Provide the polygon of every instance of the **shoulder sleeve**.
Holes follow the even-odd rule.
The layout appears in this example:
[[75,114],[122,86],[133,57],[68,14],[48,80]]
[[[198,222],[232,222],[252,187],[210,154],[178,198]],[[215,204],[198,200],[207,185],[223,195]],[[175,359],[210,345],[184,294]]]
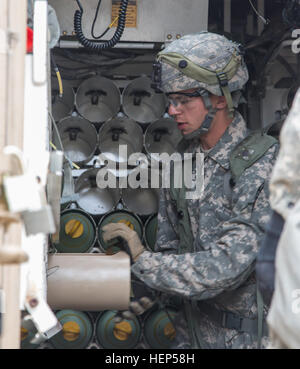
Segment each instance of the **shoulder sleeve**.
[[243,173],[234,189],[232,212],[231,218],[220,224],[215,242],[210,243],[208,250],[178,255],[173,254],[165,255],[159,252],[151,254],[146,251],[132,267],[134,273],[149,286],[160,291],[174,294],[189,298],[200,300],[214,297],[225,291],[235,289],[245,281],[254,269],[254,265],[258,252],[259,245],[270,217],[271,212],[268,199],[268,182],[275,159],[277,149],[274,144],[265,155]]
[[159,206],[158,219],[158,223],[157,238],[155,246],[155,251],[173,252],[177,250],[179,239],[176,227],[177,221],[176,205],[171,200],[169,191],[166,189],[162,189],[160,192]]

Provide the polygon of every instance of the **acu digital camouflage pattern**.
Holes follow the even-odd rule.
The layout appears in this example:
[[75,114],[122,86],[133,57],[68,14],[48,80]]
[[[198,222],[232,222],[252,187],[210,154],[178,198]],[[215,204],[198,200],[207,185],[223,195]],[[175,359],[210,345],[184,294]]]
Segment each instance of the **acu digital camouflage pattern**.
[[[164,293],[198,301],[199,309],[197,323],[201,331],[204,348],[257,348],[256,336],[217,326],[206,314],[201,312],[201,300],[219,310],[230,312],[249,318],[257,318],[256,287],[254,268],[260,242],[270,217],[270,210],[268,198],[268,182],[277,152],[277,144],[273,146],[256,162],[241,175],[230,196],[224,188],[224,174],[229,171],[229,155],[233,148],[248,135],[246,125],[242,117],[236,112],[235,118],[217,144],[210,151],[205,153],[205,188],[202,198],[198,200],[187,200],[189,213],[194,240],[193,253],[177,254],[179,239],[177,228],[178,220],[176,205],[170,198],[169,190],[162,190],[160,200],[160,208],[158,216],[158,233],[155,253],[145,251],[131,268],[134,274],[152,288]],[[177,334],[173,347],[188,348],[189,344],[185,320],[181,312],[175,322]],[[201,152],[199,141],[194,140],[186,152]]]
[[[218,71],[223,69],[229,62],[234,52],[239,50],[239,45],[229,40],[222,35],[206,32],[192,35],[186,35],[179,39],[174,41],[163,50],[160,54],[173,53],[177,53],[182,55],[196,64],[211,71]],[[184,75],[184,68],[182,72],[163,62],[162,63],[162,89],[166,92],[172,92],[194,88],[201,87],[216,95],[221,96],[222,94],[219,84],[211,85],[192,79]],[[240,64],[235,75],[229,81],[228,86],[230,92],[240,90],[248,80],[248,71],[242,57],[239,54]]]
[[286,120],[285,121],[280,134],[280,142],[281,144],[278,159],[275,165],[270,184],[270,200],[272,208],[282,215],[285,220],[289,213],[293,208],[294,204],[299,200],[300,196],[300,89],[295,96],[292,107]]

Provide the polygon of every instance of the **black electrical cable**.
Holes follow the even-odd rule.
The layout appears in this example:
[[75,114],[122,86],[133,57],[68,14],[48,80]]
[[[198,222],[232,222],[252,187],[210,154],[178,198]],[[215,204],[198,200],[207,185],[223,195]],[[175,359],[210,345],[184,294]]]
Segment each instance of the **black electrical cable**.
[[116,44],[120,39],[124,31],[126,19],[126,12],[129,0],[122,0],[119,12],[118,24],[115,32],[113,36],[110,40],[106,41],[102,41],[101,43],[89,40],[84,36],[82,29],[82,21],[83,9],[81,5],[80,0],[76,0],[77,3],[80,9],[75,11],[74,20],[74,27],[77,37],[79,41],[84,47],[98,51],[105,49],[110,48],[116,45]]
[[94,29],[100,7],[101,3],[102,0],[99,0],[96,11],[91,30],[92,37],[97,40],[102,38],[110,29],[110,26],[108,26],[102,34],[98,36],[95,36]]
[[100,39],[104,36],[106,35],[106,34],[110,29],[110,27],[107,27],[105,31],[97,38]]
[[95,39],[99,39],[103,36],[101,35],[99,36],[95,36],[94,29],[95,25],[98,15],[99,10],[101,5],[101,1],[103,0],[99,0],[97,6],[95,16],[92,24],[91,33],[93,38]]

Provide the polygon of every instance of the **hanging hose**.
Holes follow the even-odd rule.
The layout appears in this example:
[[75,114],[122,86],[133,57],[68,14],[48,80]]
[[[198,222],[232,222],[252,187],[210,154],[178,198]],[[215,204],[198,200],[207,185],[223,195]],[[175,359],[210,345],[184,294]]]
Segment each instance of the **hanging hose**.
[[63,96],[63,86],[60,72],[56,63],[55,59],[53,55],[53,53],[51,53],[51,63],[55,72],[55,73],[57,77],[59,88],[59,97],[62,98]]
[[110,48],[116,45],[116,44],[120,39],[123,33],[125,27],[126,17],[126,13],[127,7],[129,0],[122,0],[119,12],[118,24],[115,33],[111,39],[107,41],[104,41],[100,43],[93,41],[88,40],[84,35],[82,29],[82,21],[83,9],[81,5],[80,0],[76,0],[80,10],[76,10],[74,17],[74,27],[77,37],[79,41],[84,47],[98,51],[105,49]]

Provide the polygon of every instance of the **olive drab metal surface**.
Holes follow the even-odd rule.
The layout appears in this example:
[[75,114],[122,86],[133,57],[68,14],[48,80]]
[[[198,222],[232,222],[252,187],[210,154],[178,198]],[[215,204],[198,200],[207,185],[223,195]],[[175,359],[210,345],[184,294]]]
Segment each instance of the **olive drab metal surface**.
[[96,337],[98,342],[103,348],[108,349],[131,349],[135,348],[139,341],[142,333],[141,324],[140,320],[136,317],[132,320],[125,319],[119,323],[115,323],[113,319],[118,312],[114,310],[112,311],[106,311],[99,315],[96,325]]
[[56,313],[56,317],[57,317],[62,326],[62,331],[55,335],[50,341],[53,346],[58,349],[82,349],[87,347],[91,340],[93,336],[93,325],[89,316],[85,313],[80,311],[68,310],[62,310]]
[[40,345],[38,344],[34,344],[30,342],[34,337],[36,333],[36,330],[35,332],[28,329],[22,326],[21,325],[20,334],[21,344],[21,349],[34,349],[38,347]]
[[96,225],[93,219],[90,215],[79,209],[69,209],[62,212],[61,215],[59,241],[54,242],[53,244],[57,251],[63,253],[80,253],[89,252],[92,248],[96,240]]
[[152,251],[154,251],[155,241],[156,243],[157,231],[158,222],[157,218],[157,214],[153,214],[155,215],[150,216],[147,220],[144,227],[145,242],[147,247]]
[[168,349],[172,346],[172,341],[175,339],[176,333],[172,320],[175,316],[176,312],[173,308],[167,308],[163,310],[157,310],[152,312],[145,318],[144,325],[144,335],[145,339],[149,346],[153,349]]

